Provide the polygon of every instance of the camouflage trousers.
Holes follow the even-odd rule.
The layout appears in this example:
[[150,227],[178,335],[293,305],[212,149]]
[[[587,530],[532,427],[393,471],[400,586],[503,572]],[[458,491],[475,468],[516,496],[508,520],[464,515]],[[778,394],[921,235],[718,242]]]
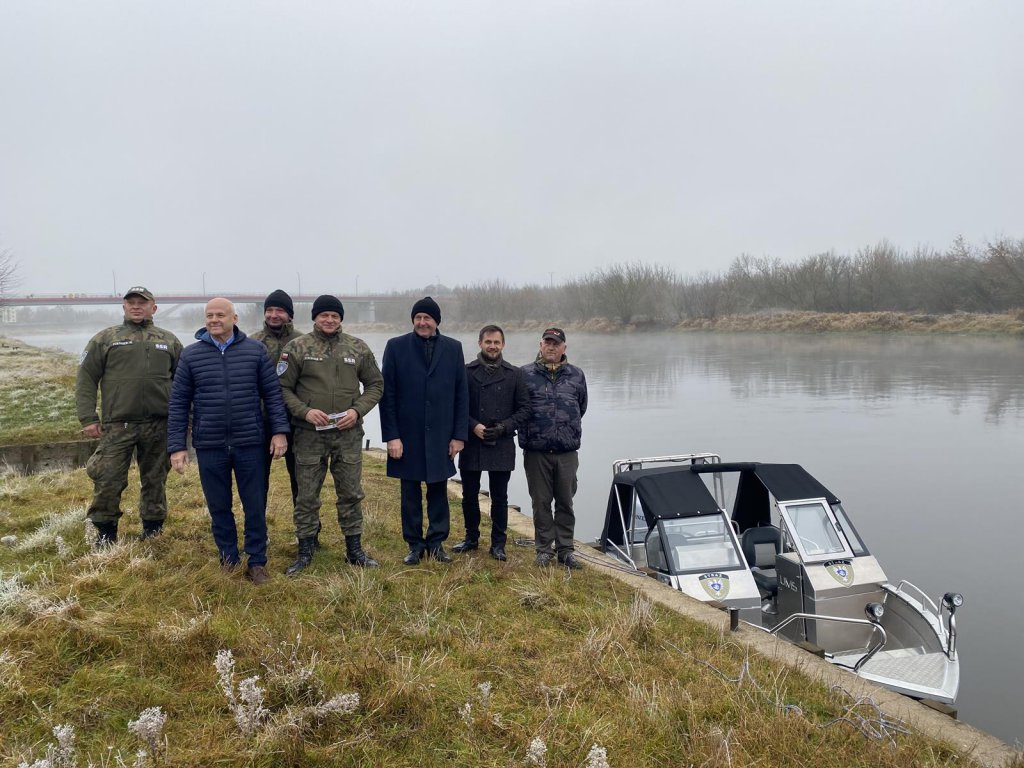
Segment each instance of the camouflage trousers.
[[103,434],[95,451],[86,464],[86,472],[94,482],[94,495],[87,512],[88,519],[95,523],[116,523],[122,514],[120,507],[121,496],[128,484],[128,475],[133,453],[137,455],[141,488],[139,508],[141,520],[163,521],[167,515],[165,484],[170,465],[167,449],[167,421],[162,419],[139,423],[103,423]]
[[337,518],[345,536],[362,534],[362,521],[361,502],[365,495],[361,487],[363,429],[358,426],[347,430],[330,429],[317,432],[310,429],[297,428],[294,432],[296,475],[298,490],[294,511],[294,519],[297,539],[315,537],[320,527],[321,490],[329,468],[332,475],[337,498]]

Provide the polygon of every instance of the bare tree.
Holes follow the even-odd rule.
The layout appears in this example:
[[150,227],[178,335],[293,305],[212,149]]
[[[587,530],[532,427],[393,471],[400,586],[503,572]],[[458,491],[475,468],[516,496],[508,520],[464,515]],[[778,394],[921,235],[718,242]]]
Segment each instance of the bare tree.
[[18,272],[18,263],[11,252],[8,249],[0,250],[0,304],[4,303],[4,298],[20,285],[21,278]]

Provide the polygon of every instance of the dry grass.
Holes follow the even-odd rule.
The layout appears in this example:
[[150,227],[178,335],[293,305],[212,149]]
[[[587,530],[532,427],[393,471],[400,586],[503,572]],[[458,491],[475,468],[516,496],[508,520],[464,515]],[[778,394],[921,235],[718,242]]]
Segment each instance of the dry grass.
[[[24,543],[0,552],[0,713],[0,766],[39,758],[56,725],[74,724],[81,766],[117,750],[132,757],[140,742],[126,728],[145,709],[159,706],[166,715],[164,765],[334,766],[524,765],[532,739],[544,740],[547,766],[583,766],[595,743],[606,749],[612,766],[873,765],[972,765],[970,758],[947,746],[873,722],[874,712],[767,660],[748,657],[729,637],[660,608],[598,571],[537,570],[528,551],[514,549],[506,565],[478,553],[444,565],[403,566],[396,481],[385,479],[380,461],[366,461],[366,545],[385,565],[369,572],[345,564],[343,541],[334,520],[325,519],[325,547],[300,579],[281,576],[294,551],[284,467],[275,467],[270,514],[270,582],[261,588],[219,570],[195,471],[169,479],[170,518],[164,535],[144,544],[128,541],[101,553],[91,553],[79,528],[68,529],[64,511],[82,508],[91,488],[82,471],[7,480],[0,488],[0,527]],[[219,685],[213,660],[222,648],[233,651],[236,681],[258,674],[266,713],[252,736],[243,735]],[[126,497],[122,533],[130,537],[139,531],[134,480]],[[360,702],[352,714],[326,713],[316,705],[355,692]]]

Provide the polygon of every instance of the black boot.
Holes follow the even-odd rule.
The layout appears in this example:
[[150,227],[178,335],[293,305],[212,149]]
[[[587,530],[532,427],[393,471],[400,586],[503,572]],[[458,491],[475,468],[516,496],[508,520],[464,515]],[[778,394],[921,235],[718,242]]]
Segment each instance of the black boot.
[[319,538],[322,526],[318,520],[318,525],[317,530],[313,538],[313,549],[314,553],[321,549],[321,544]]
[[310,565],[314,552],[314,537],[298,539],[298,550],[296,560],[286,570],[286,575],[292,576],[298,573]]
[[140,537],[140,541],[144,541],[148,539],[161,534],[163,526],[163,521],[143,520],[142,523],[143,529]]
[[348,563],[364,567],[378,567],[379,563],[370,556],[362,549],[361,542],[361,534],[354,535],[346,535],[346,558]]
[[452,551],[456,553],[463,553],[479,549],[479,543],[478,539],[472,539],[467,536],[464,540],[452,547]]
[[98,549],[107,546],[115,544],[117,536],[118,523],[116,521],[109,523],[93,523],[98,532],[94,547]]

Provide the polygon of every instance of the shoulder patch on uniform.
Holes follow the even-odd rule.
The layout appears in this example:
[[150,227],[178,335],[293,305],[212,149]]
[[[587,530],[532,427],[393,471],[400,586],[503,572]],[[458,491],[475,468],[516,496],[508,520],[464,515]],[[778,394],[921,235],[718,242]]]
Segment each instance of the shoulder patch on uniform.
[[284,374],[287,370],[289,365],[287,360],[283,359],[278,362],[276,368],[276,372],[279,377]]
[[346,363],[351,365],[355,365],[357,360],[353,357],[344,357],[343,360]]
[[154,348],[161,350],[168,350],[168,345],[165,343],[156,343]]
[[89,352],[88,347],[81,352],[79,359],[79,365],[83,364],[87,357]]

